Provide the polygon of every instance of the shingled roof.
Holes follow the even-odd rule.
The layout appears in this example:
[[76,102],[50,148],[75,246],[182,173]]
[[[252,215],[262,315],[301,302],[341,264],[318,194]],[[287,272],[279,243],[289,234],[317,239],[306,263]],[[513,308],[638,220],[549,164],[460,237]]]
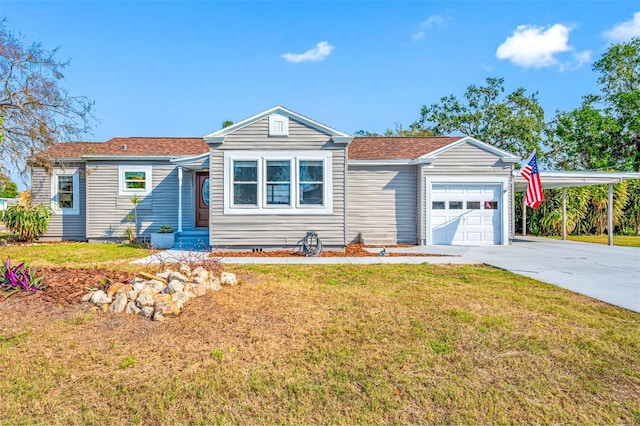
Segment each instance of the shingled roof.
[[354,138],[349,147],[349,160],[413,160],[461,139],[461,137],[362,137],[360,138]]
[[58,158],[62,159],[77,158],[84,156],[102,155],[109,156],[181,156],[198,155],[208,152],[208,146],[202,138],[182,137],[171,138],[159,137],[115,137],[106,142],[73,142],[57,144],[38,154],[37,157],[44,157],[53,159]]
[[[163,137],[115,137],[106,142],[73,142],[56,144],[36,156],[52,159],[66,159],[79,158],[83,156],[185,156],[199,155],[208,152],[208,145],[202,138],[186,137],[167,138]],[[413,160],[443,147],[460,139],[460,137],[360,137],[353,139],[349,146],[349,160]]]

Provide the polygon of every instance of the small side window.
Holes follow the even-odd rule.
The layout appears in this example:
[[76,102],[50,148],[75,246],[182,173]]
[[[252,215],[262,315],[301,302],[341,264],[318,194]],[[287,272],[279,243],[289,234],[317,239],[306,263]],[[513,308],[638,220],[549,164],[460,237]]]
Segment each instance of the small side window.
[[481,205],[481,202],[479,201],[468,201],[467,204],[467,209],[471,210],[480,209]]
[[484,204],[484,209],[489,210],[497,210],[499,205],[498,202],[499,201],[485,201]]
[[443,201],[433,201],[432,204],[432,209],[435,210],[444,210],[445,208],[445,202]]

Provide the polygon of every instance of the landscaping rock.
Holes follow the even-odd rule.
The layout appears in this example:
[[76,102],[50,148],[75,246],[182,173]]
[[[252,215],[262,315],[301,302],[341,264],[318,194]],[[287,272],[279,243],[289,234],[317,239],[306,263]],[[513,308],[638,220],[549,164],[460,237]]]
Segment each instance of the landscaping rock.
[[156,280],[150,280],[145,282],[145,287],[146,289],[150,289],[155,293],[161,293],[164,288],[166,284],[164,282]]
[[178,291],[180,292],[173,293],[171,296],[171,300],[174,301],[180,300],[183,304],[184,305],[186,304],[191,297],[190,296],[186,291]]
[[135,302],[131,301],[129,301],[126,306],[125,309],[125,313],[130,314],[136,315],[140,313],[141,309],[136,306]]
[[148,273],[144,272],[139,272],[138,275],[144,279],[147,280],[154,280],[163,282],[165,285],[167,281],[166,277],[161,277],[161,276]]
[[222,285],[226,285],[233,286],[237,285],[238,283],[236,276],[234,273],[227,272],[223,272],[221,275],[220,282]]
[[162,302],[169,302],[172,300],[170,294],[160,293],[159,294],[155,294],[153,297],[154,303],[155,304]]
[[134,290],[139,292],[145,288],[145,281],[138,278],[136,278],[136,279],[132,281],[133,289]]
[[158,277],[160,277],[166,280],[171,272],[170,270],[166,270],[166,271],[161,272],[155,275]]
[[123,293],[118,293],[114,301],[111,305],[109,309],[112,312],[116,313],[120,313],[124,311],[128,301],[127,296],[127,295]]
[[202,274],[203,273],[208,274],[208,271],[204,268],[202,266],[198,266],[192,270],[192,276],[198,276]]
[[154,293],[150,289],[146,288],[142,290],[136,299],[136,305],[140,308],[148,307],[152,307],[155,303],[154,298]]
[[154,312],[154,307],[150,306],[144,306],[140,311],[140,315],[147,318],[151,318],[153,316]]
[[156,304],[155,311],[153,315],[153,321],[163,321],[168,318],[174,317],[180,314],[182,307],[182,302],[178,301],[174,301],[168,303],[160,302]]
[[171,280],[169,284],[164,288],[163,292],[168,294],[172,294],[184,290],[184,283],[178,280]]
[[179,266],[178,270],[179,272],[180,273],[187,277],[191,276],[191,269],[188,265],[184,263],[180,263]]
[[222,284],[231,286],[239,284],[234,273],[223,273],[220,280],[203,267],[197,267],[192,270],[185,262],[179,266],[180,272],[166,271],[155,275],[142,273],[129,284],[118,282],[111,285],[107,291],[95,291],[89,292],[83,296],[83,301],[89,301],[97,306],[91,308],[97,311],[100,307],[104,312],[135,314],[157,321],[162,321],[180,314],[184,306],[191,298],[203,296],[210,290],[219,290]]
[[134,301],[136,300],[141,290],[131,289],[127,294],[127,296],[129,300]]
[[112,297],[116,292],[122,288],[125,284],[118,282],[110,285],[106,291],[107,296]]
[[116,292],[116,294],[129,294],[127,293],[133,290],[133,286],[130,284],[124,284],[123,286],[119,288]]
[[94,292],[90,300],[90,301],[96,305],[101,306],[105,305],[106,304],[111,303],[112,299],[103,291],[99,290]]
[[213,277],[211,278],[205,282],[205,286],[208,290],[217,291],[221,289],[221,282],[217,277]]
[[187,282],[188,280],[188,278],[184,275],[178,272],[172,272],[168,275],[167,279],[169,282],[173,280],[178,280],[182,282]]

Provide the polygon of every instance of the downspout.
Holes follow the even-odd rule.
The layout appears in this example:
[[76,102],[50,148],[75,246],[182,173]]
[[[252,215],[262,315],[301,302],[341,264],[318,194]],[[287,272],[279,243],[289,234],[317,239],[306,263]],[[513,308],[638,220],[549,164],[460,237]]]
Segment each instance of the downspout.
[[183,170],[182,166],[178,166],[178,223],[178,227],[177,232],[180,233],[182,232],[183,218],[183,208],[182,204],[183,200],[182,201],[183,195]]

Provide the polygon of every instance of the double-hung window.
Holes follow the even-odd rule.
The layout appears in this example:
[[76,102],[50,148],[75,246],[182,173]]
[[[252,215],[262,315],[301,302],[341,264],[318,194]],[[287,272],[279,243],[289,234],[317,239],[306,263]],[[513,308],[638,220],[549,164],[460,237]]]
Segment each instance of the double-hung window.
[[151,192],[152,180],[152,166],[130,166],[119,166],[119,196],[131,196],[135,195],[146,196]]
[[233,161],[233,205],[257,205],[258,195],[258,161]]
[[291,160],[266,160],[266,205],[291,205]]
[[225,189],[224,206],[225,214],[332,214],[332,153],[328,151],[263,151],[257,152],[237,151],[224,151],[224,185]]
[[58,214],[76,215],[79,214],[79,171],[75,169],[70,170],[56,169],[53,174],[51,184],[51,206],[53,211]]
[[324,161],[320,160],[299,160],[299,203],[302,205],[322,205],[324,202],[324,192],[323,188],[324,180]]

